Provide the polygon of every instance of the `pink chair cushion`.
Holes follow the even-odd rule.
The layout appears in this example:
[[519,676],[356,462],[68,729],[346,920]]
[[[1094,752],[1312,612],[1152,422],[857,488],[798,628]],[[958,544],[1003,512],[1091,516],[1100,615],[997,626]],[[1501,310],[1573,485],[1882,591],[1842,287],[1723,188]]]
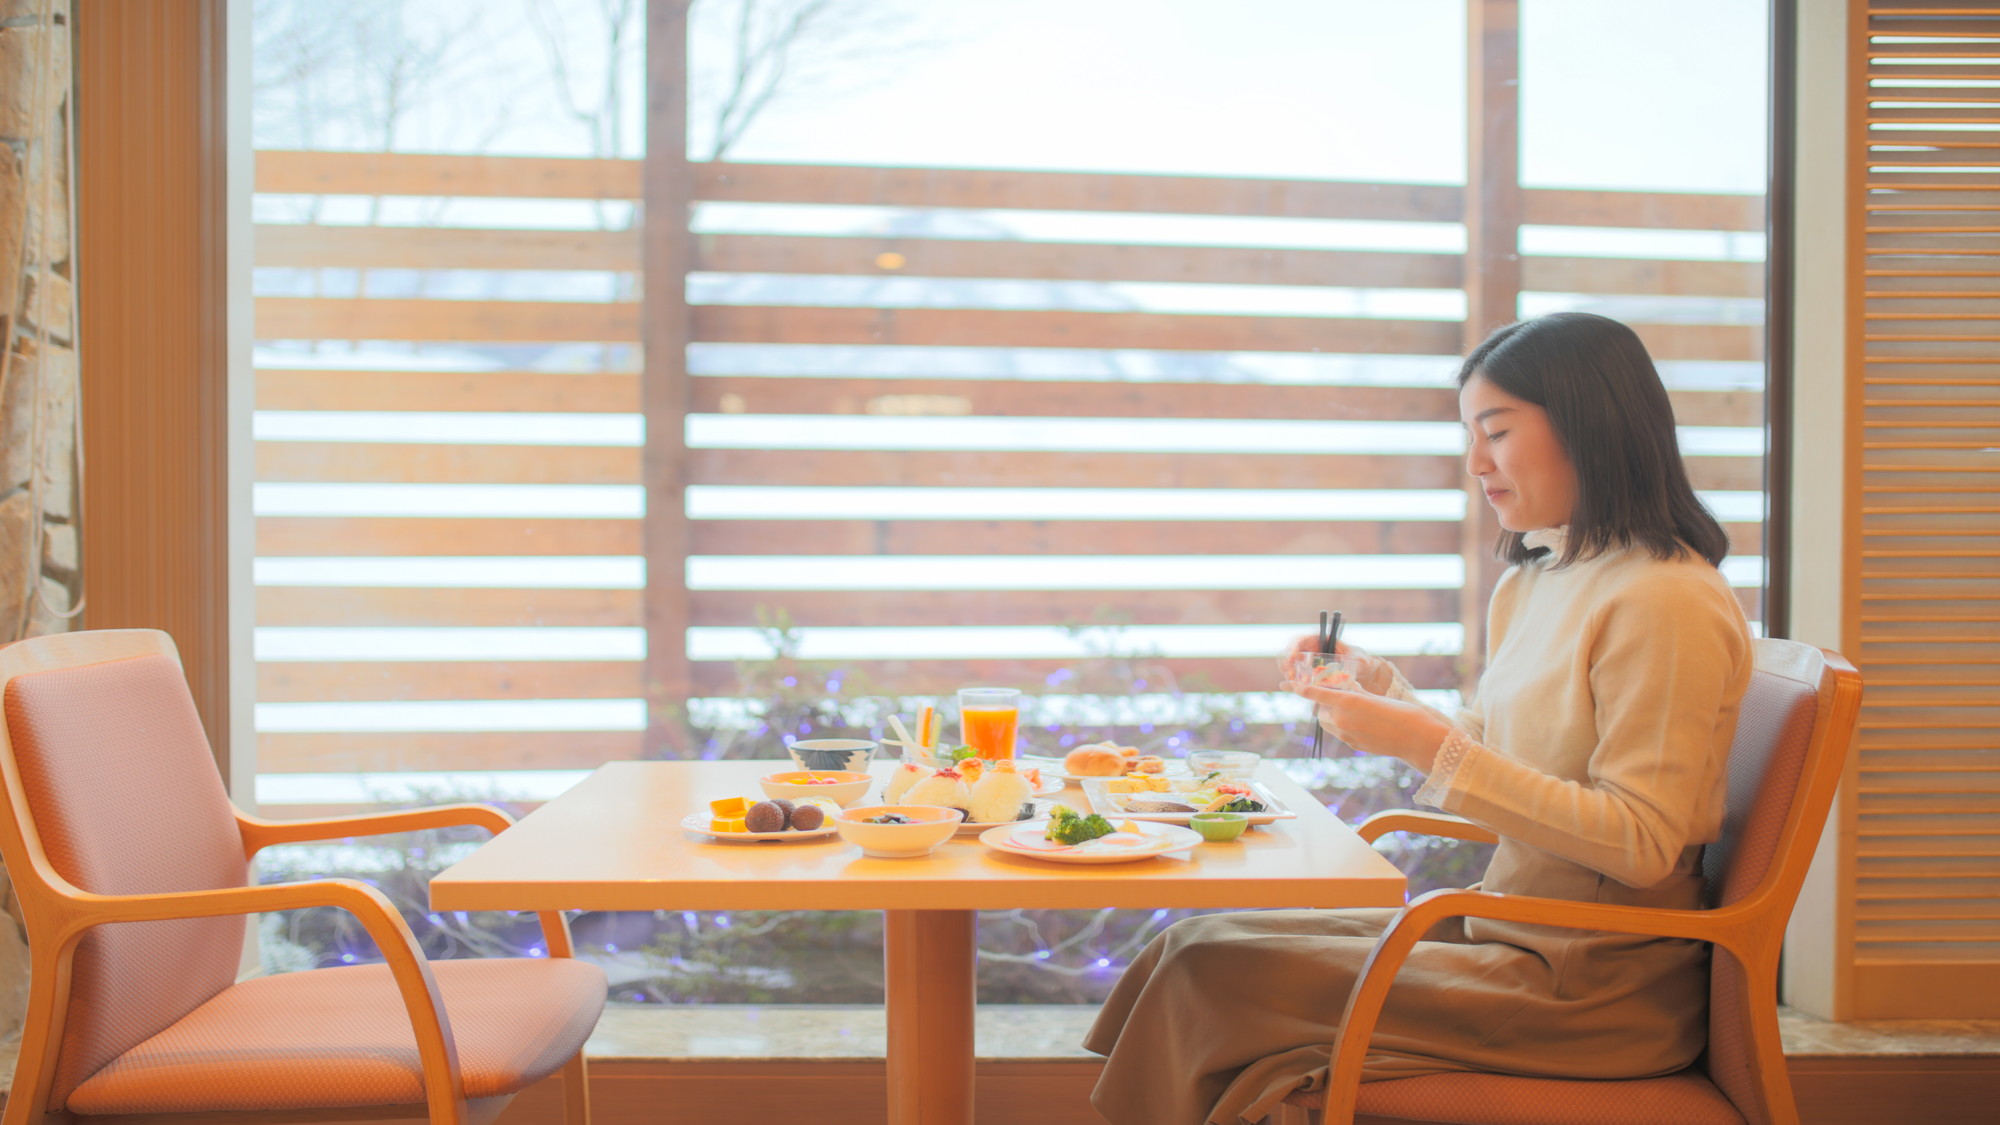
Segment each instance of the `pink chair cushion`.
[[[1778,675],[1757,670],[1743,700],[1729,761],[1728,805],[1722,840],[1706,849],[1704,858],[1717,904],[1734,903],[1756,889],[1770,871],[1785,824],[1793,812],[1817,716],[1818,694],[1815,688]],[[1719,947],[1712,953],[1708,1047],[1703,1064],[1711,1080],[1758,1125],[1769,1121],[1750,1046],[1749,1007],[1750,992],[1741,963]]]
[[[1720,1091],[1693,1069],[1657,1078],[1611,1081],[1545,1079],[1481,1073],[1453,1073],[1365,1083],[1359,1087],[1358,1115],[1448,1125],[1743,1125],[1743,1119]],[[1289,1104],[1323,1109],[1323,1091],[1294,1093],[1285,1100]]]
[[[245,884],[246,867],[242,841],[206,737],[177,662],[162,654],[15,676],[5,688],[6,721],[35,829],[55,872],[83,891],[111,895],[217,889]],[[245,922],[241,916],[107,925],[85,933],[74,954],[71,995],[49,1107],[56,1108],[79,1082],[125,1051],[167,1027],[230,985],[236,977]]]
[[[368,965],[303,971],[249,980],[230,987],[170,1027],[121,1055],[77,1088],[66,1108],[84,1114],[269,1110],[421,1103],[425,1100],[420,1060],[407,1011],[387,966]],[[582,1047],[603,1009],[607,978],[595,965],[568,959],[492,959],[432,962],[457,1047],[468,1099],[512,1094],[556,1072]]]

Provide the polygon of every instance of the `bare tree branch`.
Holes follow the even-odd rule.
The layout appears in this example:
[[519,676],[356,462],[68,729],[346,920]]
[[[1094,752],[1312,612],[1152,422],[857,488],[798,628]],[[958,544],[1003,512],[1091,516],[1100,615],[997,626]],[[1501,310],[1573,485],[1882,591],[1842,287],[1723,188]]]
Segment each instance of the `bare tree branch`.
[[831,95],[860,88],[893,71],[892,59],[935,48],[941,41],[919,34],[918,21],[893,0],[698,0],[693,10],[711,33],[697,37],[697,52],[708,46],[706,62],[692,75],[689,112],[708,128],[708,160],[725,160],[755,122],[764,117],[775,103],[816,90]]

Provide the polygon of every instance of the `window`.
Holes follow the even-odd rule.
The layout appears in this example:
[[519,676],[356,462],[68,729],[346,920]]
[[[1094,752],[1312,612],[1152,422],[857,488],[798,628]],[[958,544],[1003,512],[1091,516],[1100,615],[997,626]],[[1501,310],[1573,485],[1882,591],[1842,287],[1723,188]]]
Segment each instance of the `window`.
[[[1474,309],[1467,280],[1518,250],[1520,282],[1476,294],[1502,317],[1584,307],[1636,323],[1673,389],[1697,485],[1738,542],[1727,571],[1757,618],[1761,547],[1764,3],[1745,0],[1616,6],[1531,0],[1482,61],[1521,72],[1486,92],[1496,112],[1519,89],[1519,179],[1465,188],[1469,66],[1464,2],[1396,4],[851,0],[797,9],[700,0],[686,28],[686,61],[645,41],[684,33],[636,1],[324,5],[268,0],[257,7],[258,798],[271,811],[451,798],[545,800],[601,761],[643,755],[776,757],[785,738],[863,730],[972,682],[1017,685],[1034,696],[1026,745],[1047,752],[1107,735],[1173,756],[1195,746],[1240,745],[1283,758],[1346,817],[1402,800],[1413,779],[1373,758],[1308,759],[1305,709],[1271,692],[1271,656],[1328,607],[1446,704],[1473,674],[1490,546],[1468,515],[1452,376]],[[861,1001],[879,994],[879,924],[866,917],[674,915],[581,920],[580,943],[615,966],[619,999]],[[1021,912],[982,920],[986,999],[1092,1001],[1168,914]],[[462,843],[291,852],[276,863],[415,881]],[[646,86],[686,87],[685,153],[644,150]],[[305,920],[288,919],[282,957],[367,956]],[[1443,850],[1405,855],[1430,884],[1470,879],[1478,857]],[[441,919],[445,943],[516,941],[506,922]],[[642,256],[684,243],[676,275],[640,277]],[[682,207],[638,205],[646,183],[686,183]],[[646,332],[686,347],[642,357]]]

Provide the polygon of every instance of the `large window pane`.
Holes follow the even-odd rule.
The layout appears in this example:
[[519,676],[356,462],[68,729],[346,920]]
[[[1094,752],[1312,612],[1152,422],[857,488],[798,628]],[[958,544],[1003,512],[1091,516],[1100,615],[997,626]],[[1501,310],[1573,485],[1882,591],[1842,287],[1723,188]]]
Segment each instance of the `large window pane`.
[[[1467,4],[1072,2],[698,2],[689,17],[687,66],[647,69],[640,2],[324,4],[269,0],[257,7],[259,798],[272,813],[471,797],[533,805],[603,761],[640,756],[778,757],[789,738],[882,733],[885,718],[977,682],[1028,690],[1031,751],[1111,737],[1171,757],[1200,746],[1244,746],[1278,758],[1346,818],[1404,801],[1415,780],[1395,764],[1339,751],[1312,762],[1305,708],[1272,688],[1270,657],[1327,607],[1446,705],[1472,677],[1488,544],[1468,535],[1452,370],[1467,340]],[[1519,314],[1587,307],[1637,324],[1674,390],[1697,483],[1739,544],[1729,570],[1755,617],[1761,583],[1763,2],[1603,5],[1528,0],[1519,43],[1521,185],[1497,185],[1518,206]],[[871,1002],[880,996],[879,923],[873,916],[676,914],[582,918],[577,934],[627,1000]],[[1005,912],[981,919],[986,1001],[1093,1001],[1168,913]],[[645,279],[654,294],[685,292],[686,353],[641,357],[641,237],[687,221],[686,275]],[[269,871],[369,871],[421,903],[421,877],[468,845],[424,840],[402,848],[288,849]],[[274,956],[306,961],[370,955],[328,920],[286,918]],[[686,155],[643,151],[646,82],[689,111]],[[534,941],[508,919],[439,919],[435,946],[487,951]],[[1422,887],[1476,878],[1478,853],[1411,843],[1399,857]],[[679,439],[685,496],[647,495],[640,481],[647,440]],[[685,206],[641,216],[642,172],[691,184]],[[1629,54],[1604,45],[1699,36],[1704,48]],[[691,690],[648,706],[646,678],[663,666]],[[641,397],[646,367],[686,387],[681,402]]]

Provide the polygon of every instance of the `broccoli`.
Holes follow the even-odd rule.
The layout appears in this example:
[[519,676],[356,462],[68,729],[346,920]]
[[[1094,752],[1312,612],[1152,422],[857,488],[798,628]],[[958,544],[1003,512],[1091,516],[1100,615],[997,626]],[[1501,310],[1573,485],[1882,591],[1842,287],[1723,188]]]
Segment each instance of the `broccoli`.
[[1265,807],[1261,802],[1249,797],[1240,797],[1213,811],[1228,812],[1257,813],[1265,811]]
[[1086,817],[1065,806],[1057,806],[1052,813],[1051,824],[1046,833],[1048,838],[1065,845],[1075,845],[1110,834],[1116,829],[1100,814],[1093,813]]

